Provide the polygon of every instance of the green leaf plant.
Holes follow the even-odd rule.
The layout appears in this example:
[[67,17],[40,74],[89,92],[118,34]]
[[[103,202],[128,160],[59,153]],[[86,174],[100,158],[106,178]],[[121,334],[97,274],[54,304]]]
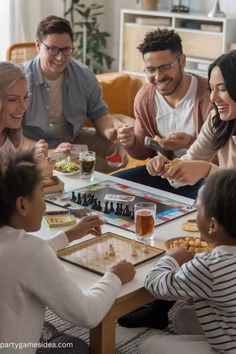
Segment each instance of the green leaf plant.
[[[98,20],[99,16],[103,15],[103,5],[93,3],[89,6],[79,0],[63,0],[64,4],[64,17],[70,21],[74,34],[74,44],[75,50],[73,54],[74,58],[88,65],[94,72],[96,74],[104,71],[104,66],[110,69],[114,59],[105,52],[107,45],[107,39],[111,35],[107,32],[99,30],[99,24]],[[84,46],[84,41],[86,42]]]

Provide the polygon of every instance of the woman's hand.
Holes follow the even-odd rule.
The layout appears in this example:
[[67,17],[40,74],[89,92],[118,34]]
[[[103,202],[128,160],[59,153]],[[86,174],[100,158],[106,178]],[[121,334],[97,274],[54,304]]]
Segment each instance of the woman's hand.
[[151,176],[161,176],[164,172],[165,174],[165,165],[170,163],[170,160],[168,159],[164,156],[160,155],[161,156],[157,156],[151,159],[147,162],[146,167],[148,171]]
[[46,140],[40,139],[39,141],[35,143],[35,156],[36,158],[45,159],[48,157],[48,144],[44,141]]
[[162,175],[163,177],[181,182],[188,184],[193,185],[202,178],[206,178],[208,176],[210,169],[211,166],[209,162],[203,161],[186,161],[178,160],[178,163],[172,164],[166,164],[164,168],[166,170],[165,171]]
[[65,232],[70,242],[83,237],[89,233],[94,235],[96,236],[100,236],[101,234],[101,227],[105,222],[104,220],[95,215],[91,215],[81,218],[81,219],[74,227],[69,230]]

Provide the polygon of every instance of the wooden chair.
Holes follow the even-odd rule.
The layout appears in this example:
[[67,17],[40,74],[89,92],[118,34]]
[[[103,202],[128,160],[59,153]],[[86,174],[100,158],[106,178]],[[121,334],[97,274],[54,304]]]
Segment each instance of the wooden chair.
[[23,43],[16,43],[12,45],[7,49],[6,60],[9,61],[10,61],[16,64],[20,64],[25,61],[29,60],[36,56],[37,52],[36,53],[35,43],[33,42],[27,42]]

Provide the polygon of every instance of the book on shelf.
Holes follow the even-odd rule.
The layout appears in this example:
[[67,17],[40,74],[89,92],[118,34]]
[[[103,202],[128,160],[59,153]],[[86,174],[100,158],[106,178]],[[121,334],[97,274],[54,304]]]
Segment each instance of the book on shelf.
[[202,23],[200,29],[204,31],[219,32],[223,31],[222,30],[222,25],[220,24],[212,24]]
[[136,17],[136,24],[145,25],[152,25],[159,26],[157,25],[164,26],[170,26],[171,24],[171,18],[167,17]]

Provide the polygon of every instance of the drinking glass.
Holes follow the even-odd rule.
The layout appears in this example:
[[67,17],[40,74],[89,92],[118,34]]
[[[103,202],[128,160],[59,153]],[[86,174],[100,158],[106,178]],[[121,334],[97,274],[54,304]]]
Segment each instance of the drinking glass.
[[83,179],[88,179],[93,180],[94,172],[96,157],[96,153],[93,151],[84,151],[79,153],[80,169],[80,177]]
[[141,203],[136,203],[134,206],[135,228],[136,236],[138,240],[142,241],[151,240],[154,232],[155,222],[156,209],[156,205],[155,203],[147,202],[139,202]]

